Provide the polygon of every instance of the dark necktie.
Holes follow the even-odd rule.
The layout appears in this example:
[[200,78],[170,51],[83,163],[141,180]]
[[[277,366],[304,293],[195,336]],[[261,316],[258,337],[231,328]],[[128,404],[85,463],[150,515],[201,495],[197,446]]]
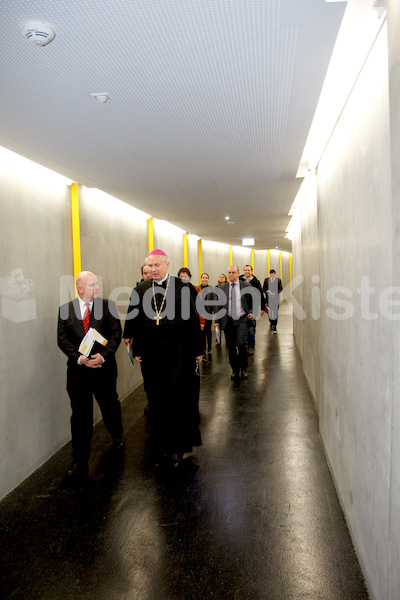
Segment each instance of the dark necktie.
[[236,292],[237,294],[236,287],[236,286],[233,282],[231,285],[231,316],[234,320],[238,318],[236,304]]
[[86,304],[86,310],[83,317],[83,325],[85,334],[87,333],[89,325],[90,315],[90,306],[87,302]]

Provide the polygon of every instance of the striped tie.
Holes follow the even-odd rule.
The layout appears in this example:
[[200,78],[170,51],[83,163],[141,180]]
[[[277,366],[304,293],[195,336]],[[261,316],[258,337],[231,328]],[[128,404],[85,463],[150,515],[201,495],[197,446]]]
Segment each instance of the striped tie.
[[86,310],[84,314],[83,321],[83,325],[85,334],[87,333],[89,325],[90,315],[90,306],[87,302],[86,305]]

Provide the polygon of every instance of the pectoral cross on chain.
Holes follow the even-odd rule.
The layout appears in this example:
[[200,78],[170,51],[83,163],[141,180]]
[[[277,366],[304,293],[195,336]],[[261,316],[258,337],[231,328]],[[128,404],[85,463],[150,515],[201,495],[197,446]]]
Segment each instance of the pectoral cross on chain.
[[159,325],[159,322],[161,317],[158,315],[157,314],[154,318],[156,321],[156,325]]

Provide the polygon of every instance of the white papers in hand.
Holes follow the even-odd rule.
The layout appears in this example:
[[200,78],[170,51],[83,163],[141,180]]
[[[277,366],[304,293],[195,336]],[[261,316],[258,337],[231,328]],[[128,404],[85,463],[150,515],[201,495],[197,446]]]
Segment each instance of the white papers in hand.
[[132,352],[132,346],[130,342],[129,342],[126,347],[128,355],[129,363],[130,366],[134,366],[134,358]]
[[83,356],[89,357],[91,351],[96,340],[101,345],[105,346],[108,342],[97,330],[93,328],[89,328],[80,345],[78,350]]

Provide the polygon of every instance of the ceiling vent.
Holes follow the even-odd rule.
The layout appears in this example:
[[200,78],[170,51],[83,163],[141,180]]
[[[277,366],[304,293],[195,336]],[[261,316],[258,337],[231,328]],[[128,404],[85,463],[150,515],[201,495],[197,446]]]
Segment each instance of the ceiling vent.
[[44,46],[51,42],[55,38],[55,33],[51,25],[44,23],[36,21],[32,21],[25,24],[22,30],[22,34],[28,41],[34,45],[39,46]]

